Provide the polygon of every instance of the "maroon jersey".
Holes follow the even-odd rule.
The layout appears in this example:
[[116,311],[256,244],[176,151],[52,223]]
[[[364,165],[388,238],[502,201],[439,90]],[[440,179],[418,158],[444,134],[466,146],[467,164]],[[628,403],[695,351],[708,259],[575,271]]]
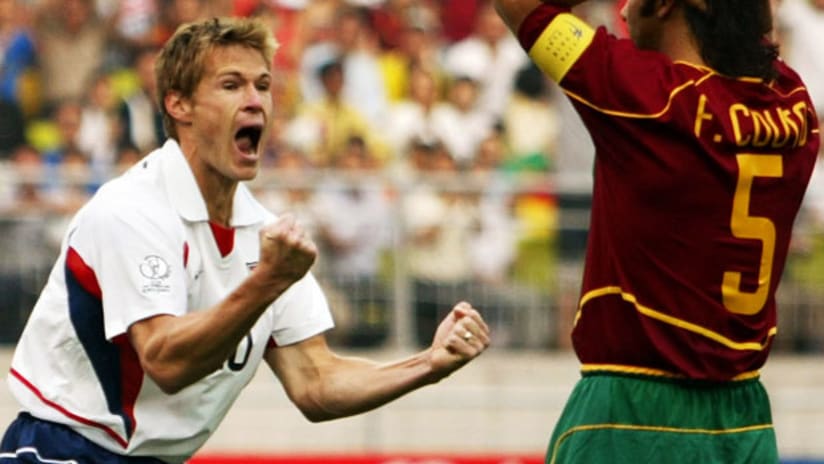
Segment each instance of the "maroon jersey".
[[546,5],[535,10],[523,23],[518,37],[535,62],[559,83],[580,114],[596,146],[592,216],[581,298],[572,337],[575,350],[586,370],[612,370],[668,374],[706,380],[727,380],[748,375],[763,366],[776,331],[776,292],[786,259],[792,228],[820,147],[817,120],[809,97],[798,75],[779,60],[775,65],[780,76],[772,83],[755,78],[730,78],[704,67],[673,61],[662,53],[638,50],[631,41],[611,36],[604,28],[594,30],[562,8]]

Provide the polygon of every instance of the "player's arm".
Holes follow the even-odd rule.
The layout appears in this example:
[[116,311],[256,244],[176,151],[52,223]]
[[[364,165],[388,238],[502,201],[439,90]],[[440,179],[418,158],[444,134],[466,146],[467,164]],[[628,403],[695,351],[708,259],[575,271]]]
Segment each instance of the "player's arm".
[[565,7],[572,7],[584,2],[586,0],[495,0],[495,7],[498,13],[513,33],[517,34],[521,25],[529,14],[539,6],[543,4],[547,4]]
[[317,252],[314,244],[305,234],[292,217],[284,216],[276,222],[263,228],[260,233],[261,249],[260,261],[252,273],[232,292],[216,306],[202,311],[191,312],[182,316],[160,315],[145,319],[132,324],[129,329],[130,339],[145,372],[167,393],[174,393],[220,368],[270,304],[292,285],[304,276],[314,261]]
[[354,415],[376,408],[420,387],[437,382],[482,353],[490,344],[489,329],[480,314],[467,303],[463,302],[456,305],[438,327],[430,348],[399,361],[383,363],[361,358],[340,356],[330,350],[322,334],[292,345],[270,348],[265,355],[266,361],[280,380],[291,400],[310,421],[321,421]]

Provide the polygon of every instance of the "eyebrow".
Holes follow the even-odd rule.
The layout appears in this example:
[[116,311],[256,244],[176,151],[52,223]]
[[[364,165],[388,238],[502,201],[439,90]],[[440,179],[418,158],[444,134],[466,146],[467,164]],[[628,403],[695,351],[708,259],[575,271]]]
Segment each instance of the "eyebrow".
[[[229,70],[219,71],[215,73],[215,78],[220,79],[228,77],[246,79],[248,78],[241,72],[236,70]],[[249,80],[257,81],[263,79],[273,80],[274,78],[272,72],[267,71],[256,75],[258,76],[254,76]]]

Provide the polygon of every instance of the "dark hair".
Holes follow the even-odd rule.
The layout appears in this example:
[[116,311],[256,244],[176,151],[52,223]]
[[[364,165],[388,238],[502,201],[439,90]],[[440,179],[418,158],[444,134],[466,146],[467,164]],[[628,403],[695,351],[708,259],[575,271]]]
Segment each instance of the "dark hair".
[[323,79],[330,75],[334,72],[343,72],[343,63],[340,57],[336,57],[329,60],[320,65],[317,69],[317,76],[322,79]]
[[734,77],[759,77],[769,81],[777,77],[774,63],[778,55],[778,46],[769,40],[768,34],[772,29],[772,14],[769,0],[706,0],[706,9],[702,10],[689,1],[684,1],[685,17],[698,43],[702,57],[709,66],[723,75]]
[[545,95],[549,87],[547,83],[546,78],[542,71],[532,61],[517,72],[515,80],[515,89],[530,98],[536,99]]

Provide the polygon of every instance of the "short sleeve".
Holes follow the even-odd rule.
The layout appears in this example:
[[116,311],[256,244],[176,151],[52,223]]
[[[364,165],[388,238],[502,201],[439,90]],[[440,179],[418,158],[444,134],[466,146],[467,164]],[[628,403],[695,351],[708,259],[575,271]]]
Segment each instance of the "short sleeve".
[[325,296],[320,286],[313,275],[309,272],[304,278],[297,282],[275,301],[269,311],[269,315],[272,319],[272,337],[278,346],[293,344],[330,329],[334,327],[333,319]]
[[126,332],[129,326],[135,322],[159,314],[181,315],[186,312],[186,282],[184,264],[184,229],[177,216],[148,197],[142,197],[139,205],[137,201],[117,201],[104,194],[84,208],[66,244],[83,262],[84,267],[91,271],[99,286],[104,316],[105,337],[111,339]]

